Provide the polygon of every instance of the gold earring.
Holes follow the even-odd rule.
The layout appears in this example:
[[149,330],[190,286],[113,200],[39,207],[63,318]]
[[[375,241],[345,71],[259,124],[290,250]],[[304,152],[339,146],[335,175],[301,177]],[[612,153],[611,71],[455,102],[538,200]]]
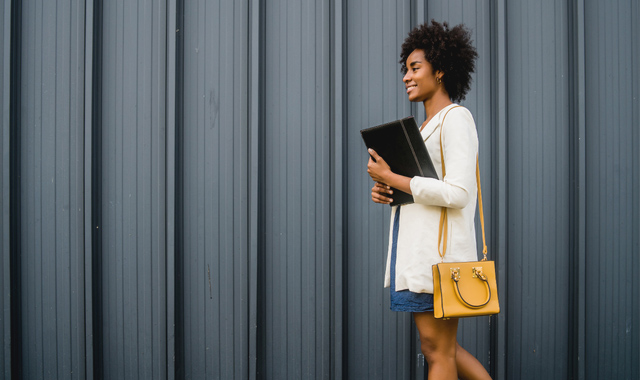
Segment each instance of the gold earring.
[[438,85],[442,84],[442,81],[440,77],[438,77],[437,76],[436,81]]

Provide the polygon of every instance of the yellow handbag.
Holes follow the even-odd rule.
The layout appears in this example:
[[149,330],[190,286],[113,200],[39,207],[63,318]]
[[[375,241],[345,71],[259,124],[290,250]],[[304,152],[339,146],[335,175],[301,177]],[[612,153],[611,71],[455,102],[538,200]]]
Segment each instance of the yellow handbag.
[[[500,310],[498,298],[494,261],[487,261],[487,248],[485,237],[479,165],[477,160],[476,167],[476,175],[478,190],[478,200],[483,242],[483,261],[467,262],[443,263],[447,245],[447,209],[443,207],[441,213],[439,228],[438,250],[441,258],[441,263],[433,265],[434,293],[434,317],[444,319],[498,314]],[[445,175],[445,169],[442,142],[442,132],[446,112],[441,125],[440,139],[442,170],[443,179]],[[444,238],[441,251],[441,239],[444,234]],[[447,113],[452,109],[457,107],[452,107]]]

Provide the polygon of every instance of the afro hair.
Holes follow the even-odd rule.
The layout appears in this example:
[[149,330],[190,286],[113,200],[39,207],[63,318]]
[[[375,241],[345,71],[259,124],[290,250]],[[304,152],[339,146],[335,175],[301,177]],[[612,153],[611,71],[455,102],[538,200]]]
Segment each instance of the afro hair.
[[403,73],[407,73],[406,61],[411,53],[417,49],[423,50],[427,61],[431,64],[434,72],[439,71],[443,72],[442,82],[452,101],[457,102],[464,100],[466,95],[470,88],[471,75],[475,70],[475,62],[478,56],[477,52],[472,43],[470,31],[462,24],[456,26],[450,29],[447,22],[439,23],[432,19],[430,26],[427,22],[411,30],[401,47],[401,69]]

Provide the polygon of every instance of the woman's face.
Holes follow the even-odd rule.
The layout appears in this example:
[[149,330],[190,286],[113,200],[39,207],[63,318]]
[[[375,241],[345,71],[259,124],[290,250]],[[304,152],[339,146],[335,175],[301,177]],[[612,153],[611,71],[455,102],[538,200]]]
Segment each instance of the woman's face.
[[441,78],[443,74],[439,71],[433,72],[431,64],[426,59],[423,50],[417,49],[410,54],[405,63],[407,68],[407,72],[403,78],[406,87],[409,100],[413,102],[423,102],[433,96],[440,86],[436,81],[436,77]]

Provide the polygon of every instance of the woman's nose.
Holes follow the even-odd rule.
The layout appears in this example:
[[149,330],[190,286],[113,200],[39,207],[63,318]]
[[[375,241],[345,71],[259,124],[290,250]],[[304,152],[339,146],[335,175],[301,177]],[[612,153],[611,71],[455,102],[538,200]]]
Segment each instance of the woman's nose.
[[407,72],[403,78],[402,81],[406,83],[407,82],[410,80],[410,73],[408,70]]

